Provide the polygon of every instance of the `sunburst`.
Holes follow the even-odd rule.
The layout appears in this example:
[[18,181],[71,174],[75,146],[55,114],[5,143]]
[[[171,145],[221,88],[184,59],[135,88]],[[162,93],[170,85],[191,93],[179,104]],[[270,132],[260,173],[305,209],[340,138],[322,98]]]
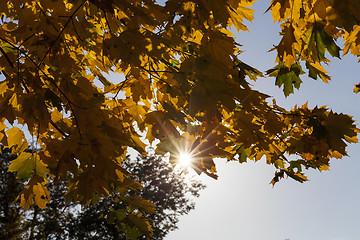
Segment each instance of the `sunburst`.
[[192,155],[189,153],[185,152],[181,152],[179,155],[178,160],[178,164],[183,167],[189,167],[191,164],[193,160]]
[[[210,153],[212,149],[216,147],[215,145],[208,144],[208,140],[221,124],[220,123],[212,129],[214,130],[209,132],[209,133],[201,138],[187,134],[183,132],[178,129],[181,135],[176,134],[172,134],[163,122],[155,116],[156,120],[160,123],[159,126],[165,135],[166,135],[168,147],[162,149],[163,154],[169,153],[171,163],[176,165],[184,169],[188,169],[189,168],[193,169],[198,173],[204,172],[206,174],[212,177],[216,176],[212,173],[208,173],[208,169],[205,169],[201,162],[206,158],[212,157]],[[176,135],[179,137],[174,137]]]

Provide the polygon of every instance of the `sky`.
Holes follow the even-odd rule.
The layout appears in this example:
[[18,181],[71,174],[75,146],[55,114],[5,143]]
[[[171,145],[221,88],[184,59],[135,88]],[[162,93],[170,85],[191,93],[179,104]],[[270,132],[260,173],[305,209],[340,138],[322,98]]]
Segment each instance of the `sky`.
[[[307,171],[306,175],[310,181],[301,184],[291,179],[283,179],[273,187],[269,183],[274,175],[275,167],[266,165],[263,161],[241,164],[237,162],[228,162],[222,159],[216,159],[219,180],[214,180],[204,175],[196,177],[208,186],[201,192],[199,198],[195,199],[196,208],[187,215],[180,217],[177,230],[169,234],[165,240],[201,239],[214,240],[224,239],[257,240],[355,240],[360,239],[360,144],[352,144],[348,149],[349,156],[341,160],[333,159],[330,166],[330,171],[321,172],[313,170]],[[360,120],[360,94],[353,93],[354,84],[359,83],[359,67],[356,57],[348,56],[343,56],[341,60],[331,58],[332,63],[325,67],[333,79],[327,84],[319,80],[313,80],[302,74],[303,83],[299,91],[295,89],[295,94],[285,98],[281,90],[275,86],[273,78],[259,79],[253,87],[274,97],[279,105],[289,109],[295,105],[302,105],[308,101],[309,107],[321,106],[325,105],[334,111],[350,114],[358,121]],[[264,14],[267,7],[268,1],[260,1],[254,3],[255,17],[252,23],[247,23],[250,33],[236,33],[238,43],[242,44],[244,52],[241,60],[257,68],[263,72],[275,66],[275,52],[266,52],[279,42],[279,26],[273,23],[270,13]],[[342,45],[339,39],[338,44]]]

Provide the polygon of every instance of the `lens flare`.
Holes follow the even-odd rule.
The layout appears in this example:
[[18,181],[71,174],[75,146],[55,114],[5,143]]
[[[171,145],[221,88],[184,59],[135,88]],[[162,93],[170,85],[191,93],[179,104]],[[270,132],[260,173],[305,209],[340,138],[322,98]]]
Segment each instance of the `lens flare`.
[[179,164],[184,167],[186,167],[190,166],[190,165],[192,161],[192,159],[191,154],[187,153],[180,153],[179,158]]

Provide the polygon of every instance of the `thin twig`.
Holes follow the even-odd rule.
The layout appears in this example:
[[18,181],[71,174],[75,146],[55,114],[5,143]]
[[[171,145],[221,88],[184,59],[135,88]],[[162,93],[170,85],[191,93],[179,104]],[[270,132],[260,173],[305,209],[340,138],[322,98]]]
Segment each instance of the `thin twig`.
[[54,83],[52,78],[47,75],[35,62],[26,52],[22,50],[18,47],[16,46],[12,43],[7,40],[0,37],[0,40],[2,40],[8,43],[14,47],[16,49],[22,53],[27,59],[31,61],[44,76],[51,82],[54,86],[65,98],[68,102],[68,103],[73,105],[77,107],[82,109],[86,109],[86,108],[79,106],[70,101],[63,91],[59,88],[56,83]]
[[27,41],[34,36],[35,36],[35,33],[34,33],[31,35],[22,42],[19,46],[20,47]]
[[113,100],[116,100],[117,96],[120,92],[129,78],[127,77],[126,76],[125,80],[124,80],[119,88],[119,89],[113,98]]
[[283,112],[274,108],[270,107],[271,108],[271,112],[276,113],[274,114],[279,114],[287,116],[294,116],[306,118],[313,117],[315,116],[310,116],[303,114],[291,113],[287,112]]
[[71,19],[72,23],[75,33],[78,37],[81,42],[83,42],[83,41],[76,29],[73,18]]
[[59,132],[66,138],[69,138],[69,134],[67,134],[63,131],[50,119],[50,124]]
[[[152,76],[161,82],[162,82],[167,85],[167,86],[171,88],[171,85],[170,84],[159,77],[154,75],[152,75]],[[150,72],[145,68],[141,66],[140,67],[140,68],[149,74],[151,74],[151,72]]]
[[104,15],[104,17],[108,26],[110,32],[112,32],[109,22],[106,15],[106,13],[102,8]]
[[82,136],[81,131],[80,132],[78,121],[73,108],[73,105],[77,107],[83,109],[87,109],[73,104],[70,100],[60,88],[54,83],[52,78],[51,78],[38,66],[37,65],[31,57],[27,55],[27,53],[22,50],[18,47],[17,47],[12,43],[7,40],[0,37],[0,40],[2,40],[8,43],[18,50],[20,52],[35,65],[38,69],[55,87],[64,97],[67,101],[69,105],[71,111],[74,117],[74,119],[78,128],[79,135]]
[[39,8],[42,14],[46,17],[48,21],[57,32],[59,31],[55,26],[52,22],[51,24],[51,22],[48,17],[48,16],[41,6],[40,6],[38,2],[37,5]]
[[[30,93],[30,90],[29,89],[23,80],[23,79],[20,75],[20,64],[18,59],[18,75],[19,79],[22,84],[24,88],[27,93]],[[50,119],[50,124],[56,129],[66,138],[67,138],[70,136],[64,132]],[[39,120],[39,124],[40,126],[40,122]]]
[[87,0],[84,0],[75,10],[69,17],[63,28],[62,28],[60,32],[50,46],[42,59],[38,65],[38,67],[40,67],[51,50],[55,44],[61,36],[64,31],[71,20],[78,10],[83,6],[86,1]]

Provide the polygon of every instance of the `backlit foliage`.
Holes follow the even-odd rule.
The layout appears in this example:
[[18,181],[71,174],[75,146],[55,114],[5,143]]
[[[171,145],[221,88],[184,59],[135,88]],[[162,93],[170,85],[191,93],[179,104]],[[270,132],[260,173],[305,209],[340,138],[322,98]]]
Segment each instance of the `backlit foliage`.
[[[1,24],[0,35],[0,69],[3,77],[0,83],[1,141],[6,146],[13,146],[13,152],[18,155],[9,168],[28,184],[21,194],[21,203],[26,209],[34,202],[42,208],[50,200],[46,186],[47,176],[62,180],[69,173],[74,176],[68,187],[67,198],[86,203],[100,195],[108,195],[114,191],[123,193],[125,202],[127,189],[141,188],[122,167],[129,146],[145,155],[145,144],[140,138],[142,133],[150,143],[158,139],[157,153],[171,152],[171,162],[178,146],[185,146],[195,155],[193,166],[196,171],[216,178],[216,168],[212,158],[217,157],[244,162],[248,159],[259,160],[265,155],[267,163],[277,168],[273,184],[286,175],[300,182],[307,181],[302,170],[310,168],[328,170],[330,157],[341,158],[346,155],[346,144],[356,142],[357,129],[351,116],[335,113],[323,107],[309,109],[306,105],[287,110],[267,101],[268,96],[251,88],[248,83],[263,74],[242,61],[239,45],[230,31],[231,26],[238,31],[247,31],[246,23],[253,19],[252,0],[193,0],[189,1],[115,0],[31,0],[0,1]],[[300,75],[305,72],[314,79],[319,78],[326,82],[331,78],[323,67],[329,61],[328,57],[340,57],[340,50],[335,41],[342,36],[344,40],[344,52],[360,56],[360,2],[356,0],[273,0],[268,10],[275,20],[281,23],[281,41],[273,48],[277,53],[277,65],[266,73],[276,78],[276,85],[283,88],[286,97],[301,85]],[[23,152],[29,147],[24,132],[18,125],[8,128],[15,123],[24,124],[43,150],[36,153]],[[141,211],[147,211],[152,207],[146,202],[133,203],[135,220],[141,219]],[[120,73],[125,77],[117,82],[110,82],[106,75],[113,72]],[[139,223],[141,230],[149,229],[145,222]],[[302,70],[301,63],[305,63],[306,69]]]

